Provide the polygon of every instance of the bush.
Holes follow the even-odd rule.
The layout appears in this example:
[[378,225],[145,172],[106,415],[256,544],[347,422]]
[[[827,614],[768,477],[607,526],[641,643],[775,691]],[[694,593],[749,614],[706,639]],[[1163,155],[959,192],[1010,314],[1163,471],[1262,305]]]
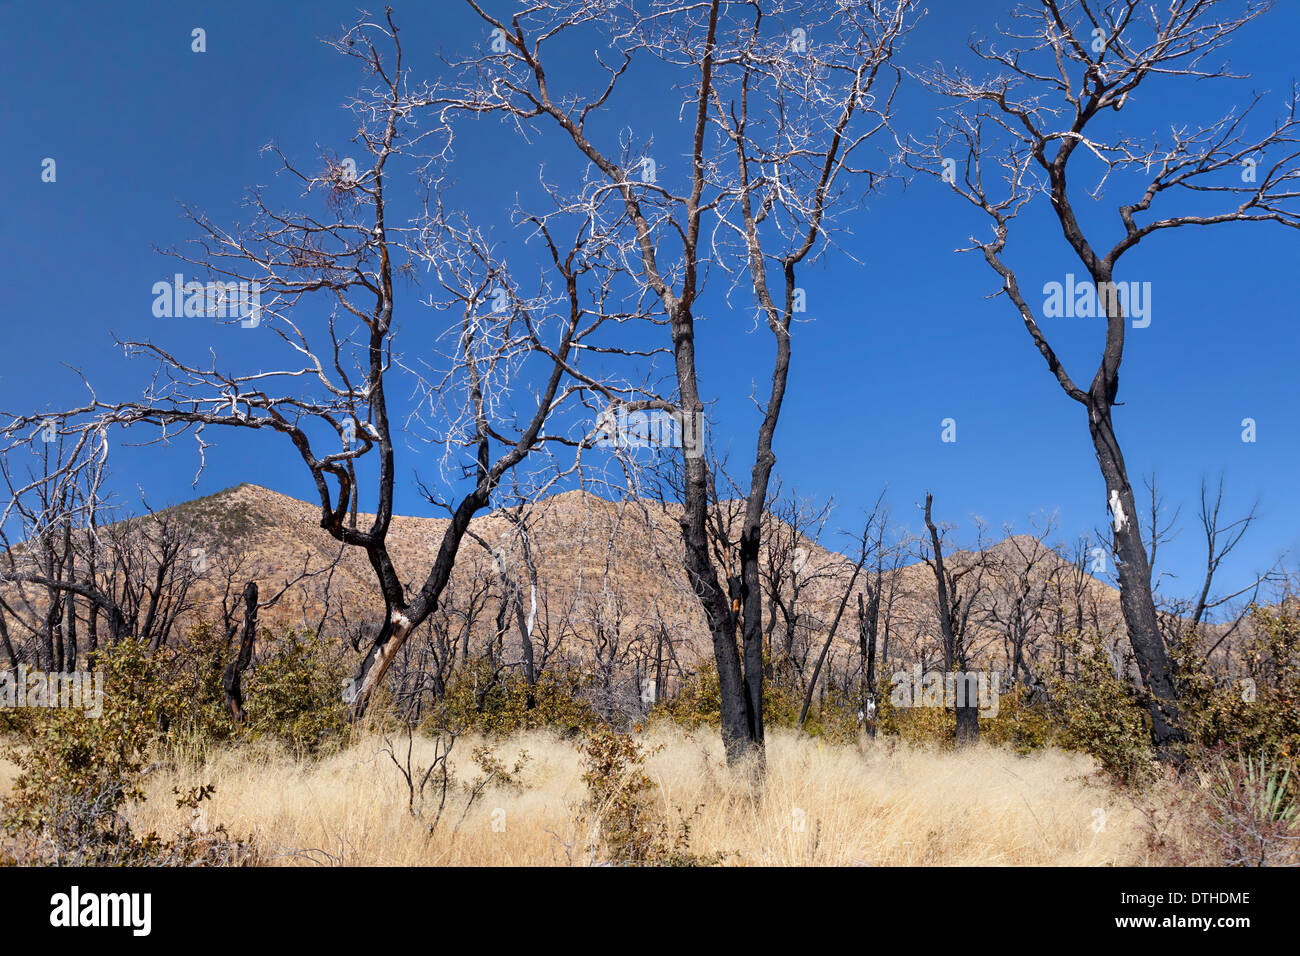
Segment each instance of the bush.
[[521,675],[513,671],[494,675],[490,661],[478,660],[462,666],[450,680],[444,696],[432,709],[423,722],[424,727],[454,727],[458,733],[475,731],[490,736],[506,736],[522,730],[548,728],[563,736],[575,736],[600,725],[596,711],[582,698],[589,679],[575,668],[543,672],[531,689],[532,707],[529,706],[530,689]]
[[174,646],[168,646],[158,650],[159,669],[174,692],[169,711],[161,716],[168,731],[168,739],[173,745],[184,743],[200,751],[213,743],[228,740],[234,735],[236,728],[226,703],[222,675],[233,654],[219,628],[206,621],[200,621],[188,629]]
[[1052,721],[1047,705],[1034,700],[1029,689],[1022,684],[1017,684],[1011,691],[1000,695],[998,712],[996,716],[980,719],[981,738],[992,744],[1008,746],[1023,755],[1045,747],[1052,743],[1059,734]]
[[647,754],[631,736],[607,730],[598,730],[588,736],[581,747],[584,771],[582,777],[589,793],[583,810],[593,819],[596,836],[592,852],[602,849],[608,862],[616,864],[671,866],[713,865],[720,861],[718,856],[702,857],[690,851],[690,818],[683,815],[675,832],[671,831],[662,809],[657,803],[654,784],[643,769]]
[[292,628],[262,632],[256,666],[245,673],[243,683],[246,699],[246,731],[253,738],[269,738],[281,741],[300,753],[316,754],[327,744],[337,742],[349,728],[348,714],[340,692],[345,670],[343,661],[316,635],[310,631],[300,633]]
[[896,736],[914,745],[949,747],[955,743],[955,717],[949,709],[941,707],[899,707],[894,704],[890,688],[886,687],[878,697],[877,734]]
[[[1250,613],[1250,632],[1240,651],[1244,673],[1234,678],[1214,675],[1195,635],[1172,647],[1184,724],[1194,741],[1202,747],[1213,748],[1231,744],[1247,753],[1285,762],[1300,758],[1300,617],[1293,605],[1270,609],[1255,607]],[[1291,780],[1291,793],[1297,794],[1296,781]]]
[[1141,700],[1128,683],[1116,676],[1101,635],[1096,633],[1067,640],[1077,661],[1078,676],[1067,678],[1056,676],[1051,679],[1052,714],[1061,727],[1060,742],[1066,748],[1085,752],[1093,756],[1107,773],[1126,785],[1143,786],[1153,779],[1155,770],[1154,755],[1149,742],[1148,716]]
[[[253,855],[249,845],[231,840],[220,826],[210,834],[189,833],[167,842],[153,832],[139,836],[130,827],[128,808],[145,800],[142,785],[161,714],[178,706],[176,692],[165,684],[162,657],[149,654],[141,642],[126,640],[97,654],[96,667],[104,683],[102,713],[97,717],[69,708],[37,712],[27,718],[18,744],[5,747],[5,755],[20,768],[11,793],[0,801],[0,825],[12,840],[3,862],[60,865],[189,865],[248,861]],[[213,791],[208,786],[178,796],[177,808],[195,810]]]
[[[711,660],[702,662],[698,670],[687,679],[676,696],[662,700],[650,711],[649,720],[663,719],[689,729],[707,726],[718,727],[721,720],[720,687],[715,663]],[[806,718],[803,729],[807,734],[840,742],[855,740],[859,726],[856,703],[843,695],[839,688],[831,687],[820,701],[815,701]],[[764,680],[764,727],[797,727],[799,714],[803,704],[804,690],[788,679],[776,678]]]
[[701,661],[698,670],[683,682],[678,693],[674,697],[662,699],[651,709],[649,720],[663,719],[690,729],[706,726],[719,726],[721,719],[720,692],[719,679],[715,663],[711,660]]

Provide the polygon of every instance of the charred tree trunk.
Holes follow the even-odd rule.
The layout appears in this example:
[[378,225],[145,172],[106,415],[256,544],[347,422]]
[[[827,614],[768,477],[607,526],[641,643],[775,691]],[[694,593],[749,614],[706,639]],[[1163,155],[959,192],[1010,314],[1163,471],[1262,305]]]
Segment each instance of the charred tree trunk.
[[1115,436],[1110,415],[1110,403],[1105,396],[1098,396],[1095,383],[1089,409],[1090,426],[1096,457],[1105,483],[1119,577],[1121,607],[1128,635],[1148,697],[1152,741],[1162,759],[1177,759],[1177,746],[1187,738],[1180,726],[1172,665],[1161,635],[1151,585],[1151,569],[1136,517],[1137,511],[1124,460]]
[[868,602],[864,603],[860,592],[857,599],[860,649],[864,663],[864,674],[862,692],[862,708],[865,727],[869,736],[874,738],[876,734],[877,697],[876,668],[876,645],[880,594],[878,585]]
[[72,594],[68,594],[66,598],[64,636],[66,650],[63,656],[65,665],[68,672],[72,672],[77,669],[78,661],[78,638],[76,612],[76,603]]
[[535,705],[535,695],[536,675],[532,641],[530,619],[535,610],[535,590],[531,592],[530,615],[525,614],[522,602],[522,595],[516,590],[514,601],[517,627],[520,638],[523,669],[526,685],[526,709],[533,709]]
[[12,643],[7,622],[3,608],[0,608],[0,643],[3,647],[11,669],[16,669],[19,664],[18,657]]
[[823,646],[815,665],[805,695],[798,719],[798,727],[802,730],[823,667],[846,608],[866,558],[865,548],[863,554],[855,566],[843,597],[840,601]]
[[[743,678],[749,747],[761,757],[764,746],[763,701],[763,665],[762,594],[759,565],[759,546],[761,514],[765,505],[767,478],[756,474],[751,499],[758,495],[758,518],[746,527],[742,533],[740,550],[743,666]],[[761,479],[761,491],[756,490]]]
[[[741,659],[736,637],[736,622],[740,601],[723,592],[709,554],[705,519],[706,515],[705,464],[702,458],[687,459],[687,507],[681,520],[684,542],[684,563],[689,581],[705,613],[711,636],[719,683],[721,733],[728,762],[734,764],[755,750],[751,735]],[[738,591],[733,582],[729,582],[729,591]]]
[[226,668],[223,674],[222,682],[226,697],[227,704],[236,723],[242,722],[244,717],[242,686],[242,674],[251,663],[254,647],[258,613],[258,585],[254,582],[249,582],[243,592],[244,618],[239,649],[236,658]]
[[[936,581],[940,623],[943,641],[945,672],[945,684],[955,670],[965,668],[965,649],[956,628],[956,608],[959,597],[951,593],[950,582],[944,562],[941,539],[931,516],[932,496],[927,492],[925,504],[925,522],[929,531],[934,555],[931,565]],[[971,702],[965,690],[970,686],[962,679],[958,684],[958,698],[955,702],[955,734],[958,747],[976,742],[979,736],[978,701]]]
[[[461,500],[441,541],[439,552],[421,590],[409,604],[399,604],[402,588],[386,553],[375,550],[370,556],[384,590],[386,602],[385,618],[354,678],[348,684],[343,697],[354,721],[363,716],[377,687],[411,632],[433,613],[450,578],[458,552],[473,516],[487,504],[496,481],[489,477],[474,491]],[[480,467],[483,474],[488,472],[486,443],[480,443]]]
[[87,658],[88,666],[93,666],[93,662],[98,649],[98,608],[92,601],[87,608]]

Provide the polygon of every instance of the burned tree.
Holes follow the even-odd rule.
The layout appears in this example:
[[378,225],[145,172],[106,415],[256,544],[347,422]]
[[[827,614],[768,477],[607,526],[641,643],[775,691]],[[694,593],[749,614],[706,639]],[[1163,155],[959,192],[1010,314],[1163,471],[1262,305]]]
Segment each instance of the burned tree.
[[[676,388],[664,408],[699,428],[707,399],[700,368],[699,312],[706,304],[704,284],[710,266],[752,297],[755,319],[772,335],[773,357],[761,373],[772,384],[761,402],[739,551],[738,592],[721,579],[708,540],[708,467],[699,449],[686,452],[682,524],[683,567],[709,626],[721,689],[722,733],[729,761],[763,752],[763,593],[759,568],[762,525],[791,356],[791,325],[806,299],[796,274],[826,248],[834,208],[849,183],[861,175],[867,190],[879,179],[860,165],[864,145],[885,126],[898,78],[889,61],[910,23],[911,0],[858,4],[712,1],[700,4],[611,2],[536,2],[506,20],[467,0],[492,38],[491,53],[461,63],[466,79],[444,99],[444,109],[504,115],[522,132],[540,127],[573,146],[572,191],[553,190],[563,210],[587,210],[595,221],[616,223],[633,299],[668,329]],[[682,142],[673,145],[643,129],[615,137],[599,134],[591,121],[619,102],[620,82],[642,67],[663,72],[663,88],[684,88]],[[551,58],[555,38],[592,31],[597,65],[607,80],[587,93],[562,90],[562,61]],[[657,174],[650,143],[657,152],[688,157],[686,174],[675,179]]]
[[[1243,79],[1214,61],[1238,31],[1262,15],[1270,4],[1251,0],[1175,0],[1158,6],[1133,0],[1039,0],[1018,5],[993,42],[973,42],[969,48],[988,75],[941,67],[921,75],[930,88],[953,104],[933,142],[909,142],[904,152],[907,165],[942,179],[991,220],[992,237],[970,240],[1001,280],[1001,288],[1063,392],[1083,408],[1094,453],[1103,480],[1127,633],[1148,694],[1152,739],[1163,758],[1175,758],[1183,738],[1169,656],[1162,642],[1134,495],[1113,420],[1128,322],[1136,306],[1124,283],[1114,282],[1124,256],[1149,238],[1183,227],[1262,221],[1300,228],[1297,100],[1292,89],[1281,116],[1256,134],[1248,128],[1264,94],[1251,93],[1246,108],[1200,126],[1174,128],[1167,138],[1124,133],[1117,117],[1141,95],[1182,82]],[[1029,302],[1005,253],[1022,211],[1041,202],[1087,275],[1083,294],[1105,325],[1104,350],[1090,383],[1081,387],[1068,373],[1039,321],[1054,311],[1050,296],[1040,313]],[[1104,189],[1133,189],[1132,198],[1116,207],[1118,239],[1106,240],[1091,214],[1076,205],[1081,199],[1101,200]],[[1080,193],[1079,178],[1090,160],[1096,173],[1088,192]],[[1164,210],[1181,198],[1183,208]]]
[[1042,676],[1033,666],[1038,641],[1047,626],[1051,595],[1063,570],[1057,552],[1048,542],[1056,524],[1049,518],[1029,534],[1015,534],[1008,526],[1005,539],[991,557],[992,587],[987,604],[987,613],[991,624],[1002,631],[1009,686],[1021,685],[1032,689],[1042,684]]
[[879,687],[877,675],[878,647],[881,635],[882,609],[884,613],[884,646],[878,655],[887,665],[889,632],[893,598],[901,552],[895,544],[886,544],[885,536],[890,514],[883,504],[883,492],[867,518],[864,531],[864,541],[869,542],[871,557],[857,600],[857,625],[861,672],[860,689],[860,719],[869,735],[875,737]]
[[[813,561],[813,549],[820,549],[820,541],[833,506],[831,500],[820,506],[798,497],[797,492],[783,496],[778,479],[771,495],[773,505],[766,514],[763,528],[765,549],[760,571],[768,606],[768,626],[767,645],[772,671],[781,679],[802,681],[810,649],[807,642],[798,647],[797,636],[801,628],[806,632],[810,630],[813,616],[805,607],[809,591],[840,576],[839,562]],[[778,624],[781,629],[779,642],[774,641]]]
[[[359,716],[410,633],[436,611],[472,517],[490,504],[504,477],[540,449],[580,449],[588,438],[546,428],[591,386],[573,376],[578,349],[596,345],[607,320],[601,290],[607,240],[600,222],[579,222],[566,238],[539,221],[520,218],[513,223],[536,240],[531,267],[512,270],[481,228],[443,204],[441,185],[447,130],[415,121],[430,101],[428,87],[413,81],[391,13],[376,20],[367,15],[329,45],[359,64],[367,83],[348,104],[358,123],[354,146],[367,159],[360,163],[329,156],[307,168],[272,146],[283,177],[303,191],[292,202],[258,187],[249,196],[253,221],[232,231],[187,208],[199,235],[194,250],[172,251],[177,260],[210,276],[207,284],[191,279],[163,295],[184,303],[185,314],[217,316],[229,335],[258,337],[245,348],[213,348],[208,359],[188,360],[150,341],[122,341],[126,353],[156,366],[150,384],[138,400],[104,400],[91,387],[84,405],[51,415],[11,415],[2,432],[15,441],[51,419],[59,433],[82,439],[119,429],[154,430],[145,444],[195,437],[202,468],[208,429],[277,436],[298,454],[315,491],[322,526],[339,544],[365,552],[385,609],[346,698]],[[452,517],[435,553],[411,586],[403,582],[388,548],[401,434],[411,443],[423,440],[437,453],[441,471],[435,498]],[[403,320],[418,336],[418,354],[404,352]],[[389,393],[396,379],[411,399],[403,405]],[[526,292],[523,274],[536,268],[536,292]],[[420,280],[433,288],[421,297]]]
[[[5,550],[0,576],[0,613],[7,642],[11,623],[36,642],[36,661],[52,670],[73,670],[79,653],[78,620],[86,622],[86,652],[93,657],[99,646],[99,623],[103,618],[112,644],[131,634],[154,650],[166,644],[183,616],[193,608],[191,593],[203,567],[193,531],[178,514],[153,510],[143,501],[143,513],[106,523],[112,512],[103,494],[108,448],[105,431],[48,419],[35,434],[13,434],[0,459],[0,477],[6,488],[0,534]],[[41,464],[28,470],[26,480],[16,480],[16,468],[29,452]],[[20,539],[12,542],[5,526],[16,521]]]
[[944,552],[944,535],[932,519],[932,494],[926,492],[924,518],[929,538],[929,550],[922,546],[921,557],[932,572],[936,588],[936,610],[941,633],[945,681],[954,683],[955,696],[956,741],[960,745],[974,743],[979,737],[979,704],[973,697],[975,690],[966,672],[973,655],[970,640],[973,635],[972,615],[981,604],[986,584],[987,558],[979,541],[975,550],[958,557]]

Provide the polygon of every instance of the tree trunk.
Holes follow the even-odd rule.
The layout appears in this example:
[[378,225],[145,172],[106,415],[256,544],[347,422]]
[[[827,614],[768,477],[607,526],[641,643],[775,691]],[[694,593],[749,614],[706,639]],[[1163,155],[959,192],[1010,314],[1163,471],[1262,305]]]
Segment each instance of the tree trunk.
[[64,656],[64,661],[67,672],[71,673],[77,669],[78,661],[78,640],[76,610],[76,603],[73,595],[69,593],[66,598],[64,638],[66,649]]
[[[747,729],[750,748],[762,756],[764,744],[763,707],[763,665],[762,594],[759,566],[759,548],[760,526],[757,520],[749,523],[742,535],[740,545],[743,665],[743,681],[745,697]],[[763,482],[761,491],[753,490],[750,495],[759,495],[758,511],[760,518],[765,505],[766,479],[765,475],[761,478],[755,477],[756,490],[758,481]]]
[[864,683],[862,694],[862,709],[867,734],[874,739],[876,735],[877,694],[876,689],[876,643],[880,594],[880,583],[877,579],[876,587],[865,607],[861,593],[857,596],[858,608],[860,649],[865,662]]
[[1112,513],[1113,548],[1117,560],[1121,606],[1128,635],[1148,696],[1152,741],[1162,759],[1177,759],[1177,745],[1187,740],[1179,725],[1179,713],[1171,663],[1160,633],[1151,585],[1151,569],[1136,517],[1137,513],[1133,492],[1128,480],[1125,463],[1114,433],[1108,405],[1094,400],[1088,413],[1095,452],[1106,486],[1108,506],[1117,500],[1122,513],[1118,519]]
[[[932,497],[928,491],[926,495],[924,518],[930,535],[934,558],[931,566],[936,580],[939,618],[942,632],[945,672],[945,684],[958,668],[965,669],[965,644],[958,633],[955,611],[956,598],[950,593],[950,583],[944,561],[941,538],[931,516]],[[963,746],[977,741],[979,736],[978,703],[970,704],[968,694],[961,693],[955,710],[955,734],[957,746]]]
[[956,723],[956,742],[958,746],[966,746],[977,742],[979,738],[978,703],[971,703],[968,694],[964,697],[964,702],[955,707]]
[[236,723],[241,723],[244,717],[242,686],[242,674],[251,662],[254,647],[258,610],[258,584],[250,581],[246,586],[243,595],[245,610],[240,646],[235,660],[228,665],[223,675],[222,682],[226,697],[227,704]]
[[3,610],[0,610],[0,645],[2,645],[9,661],[9,665],[11,669],[16,669],[19,664],[19,660],[11,640],[7,622]]
[[536,593],[534,585],[530,591],[530,613],[526,615],[523,608],[522,596],[516,587],[514,602],[516,615],[516,623],[520,637],[523,668],[526,685],[526,709],[533,709],[535,705],[535,691],[536,677],[533,647],[531,639],[531,624],[536,608]]

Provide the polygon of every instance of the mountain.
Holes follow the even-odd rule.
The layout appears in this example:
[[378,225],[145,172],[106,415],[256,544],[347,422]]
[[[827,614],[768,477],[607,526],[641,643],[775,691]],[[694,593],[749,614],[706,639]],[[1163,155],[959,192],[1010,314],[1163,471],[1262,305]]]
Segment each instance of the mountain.
[[[497,662],[509,667],[521,660],[520,624],[528,631],[539,663],[568,658],[614,673],[646,673],[647,662],[669,663],[671,672],[683,676],[713,652],[703,613],[683,571],[679,507],[633,497],[616,502],[582,491],[567,491],[535,502],[522,512],[500,510],[474,518],[437,611],[418,635],[438,661],[477,656],[492,643]],[[237,624],[240,594],[249,580],[258,583],[262,625],[313,629],[330,639],[361,647],[385,611],[368,558],[361,549],[336,543],[320,526],[318,506],[248,483],[209,496],[106,526],[72,543],[74,572],[82,582],[93,565],[96,588],[112,592],[130,631],[157,640],[199,619]],[[1001,667],[1011,658],[1007,621],[1021,604],[1035,610],[1029,625],[1038,642],[1040,672],[1055,649],[1055,634],[1082,624],[1121,638],[1118,592],[1077,569],[1030,536],[1011,536],[976,553],[952,550],[948,566],[957,570],[981,559],[987,569],[961,577],[956,594],[975,610],[968,639],[972,666]],[[857,640],[857,601],[869,571],[849,590],[854,561],[816,543],[769,514],[759,561],[764,578],[764,624],[775,658],[792,657],[803,667],[820,654],[838,614],[841,620],[830,645],[828,668],[849,675],[861,666]],[[885,575],[886,595],[879,634],[882,673],[896,660],[937,662],[940,646],[933,575],[925,562],[901,563]],[[19,574],[0,587],[0,638],[55,666],[71,632],[64,613],[49,615],[50,593],[30,577],[47,575],[49,552],[23,544],[10,553]],[[409,595],[421,586],[441,546],[448,519],[394,516],[388,536],[389,555]],[[89,602],[74,597],[78,641],[86,645]],[[734,548],[714,555],[724,582],[735,572]],[[720,503],[721,522],[738,528],[739,502]],[[780,601],[771,600],[769,579],[780,580]],[[41,541],[67,550],[67,541],[56,535]],[[356,526],[367,527],[373,516],[359,513]],[[792,601],[792,575],[797,574],[799,597]],[[103,612],[95,616],[101,633],[107,630]]]
[[[681,564],[680,509],[636,497],[616,502],[578,490],[543,498],[528,509],[521,526],[502,510],[474,518],[443,602],[444,627],[462,630],[471,644],[496,633],[502,570],[521,590],[526,614],[532,608],[527,555],[536,571],[536,641],[598,660],[628,652],[629,644],[666,637],[684,667],[712,652],[700,604],[689,588]],[[319,527],[319,507],[256,485],[242,485],[159,512],[179,518],[190,531],[204,566],[192,595],[196,614],[232,601],[247,580],[258,580],[264,601],[303,574],[263,616],[264,621],[325,628],[347,634],[382,615],[383,606],[368,559],[359,548],[341,546]],[[772,519],[790,552],[798,546],[804,590],[795,637],[815,656],[837,611],[851,573],[851,559],[815,544]],[[897,648],[937,639],[931,569],[919,562],[901,565],[892,578],[896,599],[890,616]],[[391,557],[408,592],[419,587],[439,548],[447,519],[394,516],[388,540]],[[1119,622],[1117,591],[1087,575],[1079,583],[1088,621],[1104,629]],[[1017,564],[1034,551],[1034,538],[1021,536],[1001,540],[983,552],[1001,566]],[[856,602],[852,595],[834,641],[838,653],[856,653]],[[1069,569],[1058,555],[1044,554],[1030,581]],[[976,646],[995,650],[999,629],[991,623],[979,629]],[[955,565],[973,556],[956,551],[948,559]],[[773,633],[784,636],[785,620],[780,617]],[[365,528],[372,516],[359,513],[357,525]],[[1004,609],[1013,596],[1009,593],[996,599]],[[513,654],[517,645],[507,636],[503,645]]]

